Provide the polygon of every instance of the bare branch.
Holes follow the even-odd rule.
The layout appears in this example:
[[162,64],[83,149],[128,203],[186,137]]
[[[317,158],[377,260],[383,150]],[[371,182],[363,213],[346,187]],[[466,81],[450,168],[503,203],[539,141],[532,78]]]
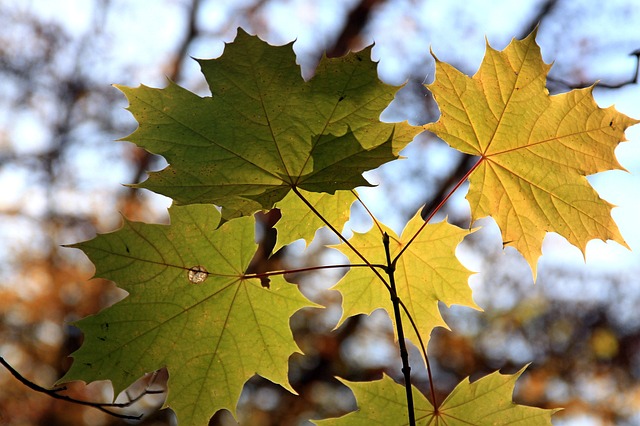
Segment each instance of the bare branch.
[[[60,392],[67,390],[66,386],[57,387],[52,389],[48,389],[38,385],[24,377],[7,362],[4,358],[0,356],[0,363],[19,381],[29,388],[37,392],[42,393],[56,399],[66,401],[70,403],[92,407],[108,414],[114,417],[130,420],[140,420],[144,414],[136,415],[137,416],[118,413],[108,408],[125,408],[131,406],[143,397],[147,395],[164,393],[164,390],[152,390],[147,387],[141,394],[133,398],[129,398],[129,401],[124,403],[103,403],[81,400],[70,397],[66,395],[61,395]],[[150,387],[153,383],[153,381],[149,385]]]
[[[632,78],[628,80],[615,84],[611,84],[598,82],[595,87],[599,88],[610,89],[618,89],[628,85],[637,84],[638,82],[640,67],[640,49],[636,49],[628,55],[636,57],[636,65],[634,74]],[[547,80],[552,82],[557,83],[570,89],[577,89],[581,88],[590,87],[594,83],[571,83],[561,79],[548,76]]]

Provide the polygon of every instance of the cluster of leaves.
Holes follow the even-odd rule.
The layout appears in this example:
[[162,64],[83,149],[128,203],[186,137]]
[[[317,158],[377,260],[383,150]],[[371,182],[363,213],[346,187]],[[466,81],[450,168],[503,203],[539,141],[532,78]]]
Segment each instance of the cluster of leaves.
[[[379,81],[369,49],[337,59],[323,58],[313,79],[303,82],[291,46],[273,47],[241,31],[220,59],[199,61],[213,96],[202,98],[170,82],[165,89],[121,87],[140,126],[127,140],[166,158],[170,165],[138,186],[172,197],[169,226],[126,221],[122,229],[76,245],[96,264],[96,275],[114,281],[130,295],[107,310],[77,322],[85,335],[84,345],[74,354],[74,365],[60,381],[110,379],[117,393],[145,373],[166,366],[170,374],[167,402],[184,424],[205,424],[218,409],[234,411],[244,383],[256,373],[291,390],[287,377],[287,359],[298,350],[289,327],[289,318],[302,307],[315,306],[283,278],[286,271],[246,272],[256,250],[254,213],[278,207],[283,215],[276,225],[279,247],[300,239],[310,241],[319,227],[328,226],[343,242],[337,247],[349,258],[351,269],[335,287],[343,295],[343,319],[385,307],[395,324],[402,352],[404,337],[422,346],[425,358],[427,340],[435,326],[447,327],[438,310],[438,302],[476,307],[467,281],[470,274],[455,258],[455,248],[470,232],[445,222],[430,223],[437,208],[425,221],[417,214],[399,236],[374,219],[375,227],[348,240],[339,232],[347,221],[352,203],[359,202],[355,187],[369,185],[361,173],[398,158],[398,154],[423,128],[401,123],[383,123],[378,118],[398,90]],[[613,152],[626,128],[638,122],[610,108],[600,109],[594,102],[589,88],[551,97],[544,86],[549,66],[543,62],[533,34],[499,52],[489,47],[480,69],[472,79],[436,58],[436,81],[429,86],[442,112],[438,122],[424,126],[456,149],[479,158],[455,189],[468,179],[472,220],[491,215],[500,227],[504,243],[521,251],[535,273],[545,232],[555,231],[583,250],[589,239],[624,241],[610,215],[611,207],[587,184],[586,175],[620,167]],[[356,394],[359,410],[337,419],[322,420],[317,424],[406,424],[407,409],[425,424],[549,424],[553,411],[515,405],[510,398],[519,373],[512,375],[492,374],[473,383],[462,381],[443,403],[435,405],[411,386],[404,388],[387,377],[371,383],[346,383]]]

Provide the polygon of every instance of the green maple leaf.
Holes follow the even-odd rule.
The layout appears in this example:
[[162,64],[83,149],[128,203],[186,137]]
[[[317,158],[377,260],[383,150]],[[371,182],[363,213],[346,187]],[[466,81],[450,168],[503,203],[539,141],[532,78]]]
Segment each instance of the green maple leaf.
[[126,222],[122,229],[74,246],[83,250],[96,265],[96,276],[112,280],[129,293],[125,299],[95,315],[77,322],[85,336],[83,346],[73,354],[74,364],[61,381],[111,379],[117,394],[143,374],[166,366],[169,372],[167,404],[184,424],[205,424],[217,410],[224,408],[233,412],[245,381],[256,373],[289,389],[287,369],[289,355],[298,350],[289,327],[289,318],[298,309],[311,305],[296,288],[279,277],[272,277],[270,288],[263,288],[259,279],[246,278],[244,273],[257,247],[254,241],[254,219],[250,217],[236,219],[219,227],[220,215],[213,205],[194,205],[170,208],[171,226]]
[[[382,379],[370,382],[351,382],[340,380],[354,392],[358,406],[358,410],[340,417],[313,421],[319,426],[367,426],[371,425],[394,426],[408,425],[407,412],[406,389],[385,374]],[[414,411],[418,424],[424,424],[422,420],[429,417],[433,410],[431,403],[413,386],[414,406]]]
[[[509,425],[530,426],[540,426],[551,425],[551,417],[557,410],[551,409],[547,410],[513,403],[512,398],[515,382],[525,369],[513,375],[502,375],[498,371],[471,383],[468,378],[458,384],[437,409],[437,414],[432,405],[420,392],[413,388],[414,410],[417,424],[429,426],[505,426]],[[358,402],[358,410],[336,419],[328,419],[314,422],[320,426],[363,426],[372,425],[399,426],[407,424],[407,404],[404,386],[396,383],[385,375],[382,380],[371,382],[345,382],[353,391]]]
[[338,59],[323,58],[313,79],[307,82],[302,79],[291,44],[279,47],[271,46],[239,30],[236,41],[226,46],[223,57],[213,60],[198,60],[212,93],[212,97],[200,97],[170,82],[166,89],[120,87],[130,102],[129,109],[139,123],[139,128],[126,139],[154,153],[163,155],[170,164],[166,169],[150,175],[140,186],[171,197],[179,204],[212,203],[223,207],[223,218],[252,214],[259,209],[269,209],[288,194],[292,188],[332,194],[337,190],[348,190],[368,184],[361,173],[396,158],[398,153],[417,133],[416,128],[404,123],[392,124],[379,122],[379,116],[392,99],[397,88],[383,84],[377,77],[376,66],[370,59],[370,48]]
[[454,148],[481,158],[470,176],[470,186],[467,198],[470,203],[473,221],[490,214],[501,228],[504,244],[513,246],[522,253],[536,276],[536,264],[541,252],[542,240],[547,232],[557,232],[584,252],[588,241],[592,239],[613,240],[627,246],[610,214],[612,206],[598,196],[585,177],[605,170],[622,169],[613,153],[618,143],[625,140],[624,130],[638,121],[616,111],[614,107],[600,109],[592,97],[593,86],[550,97],[544,83],[550,66],[543,62],[534,34],[521,41],[514,40],[504,51],[499,52],[487,45],[485,57],[479,70],[471,79],[451,66],[436,59],[436,79],[428,88],[432,91],[441,111],[439,122],[425,126]]
[[[403,253],[396,264],[395,277],[398,295],[417,325],[419,332],[425,343],[434,328],[439,326],[446,327],[438,307],[439,300],[449,306],[455,304],[478,308],[472,298],[471,290],[468,285],[469,272],[455,257],[455,248],[470,231],[459,228],[444,221],[436,224],[428,224],[426,227]],[[352,268],[334,288],[343,294],[343,315],[340,324],[348,317],[362,313],[369,314],[376,309],[384,307],[393,319],[393,309],[390,299],[389,292],[376,275],[368,268]],[[367,233],[355,233],[349,241],[371,264],[386,265],[386,256],[380,231],[375,227]],[[416,214],[407,224],[400,237],[384,225],[380,225],[382,231],[390,235],[390,250],[392,259],[400,252],[423,224],[420,214]],[[363,263],[361,259],[344,244],[337,246],[349,259],[352,264]],[[403,310],[403,322],[406,336],[410,337],[417,344],[418,340]]]
[[523,426],[538,426],[551,425],[551,417],[558,409],[544,409],[516,404],[512,402],[512,396],[517,379],[523,373],[524,368],[512,375],[505,375],[495,372],[472,383],[467,378],[457,385],[440,406],[437,415],[433,415],[426,425],[461,426],[476,425],[481,426],[485,425],[500,426],[514,425]]

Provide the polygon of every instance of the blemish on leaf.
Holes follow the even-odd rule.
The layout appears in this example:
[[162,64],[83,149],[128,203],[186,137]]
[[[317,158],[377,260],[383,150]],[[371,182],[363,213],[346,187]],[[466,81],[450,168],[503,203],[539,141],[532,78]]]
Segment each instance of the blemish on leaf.
[[104,342],[105,340],[106,342],[106,338],[104,337],[97,337],[98,339],[99,340]]
[[127,253],[130,253],[130,249],[129,249],[128,245],[125,244],[125,248]]
[[338,102],[340,102],[345,99],[345,96],[340,96],[340,99],[339,97]]
[[108,332],[109,327],[109,323],[107,322],[100,324],[101,329],[106,332],[107,330]]
[[270,289],[270,279],[267,277],[262,277],[260,278],[261,284],[261,286],[264,288]]
[[204,282],[208,277],[208,272],[204,266],[200,265],[192,266],[188,271],[188,280],[193,284],[200,284]]

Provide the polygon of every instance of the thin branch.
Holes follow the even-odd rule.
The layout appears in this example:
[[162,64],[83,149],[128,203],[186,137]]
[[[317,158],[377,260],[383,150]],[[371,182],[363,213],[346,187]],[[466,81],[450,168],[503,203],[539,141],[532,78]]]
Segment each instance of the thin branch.
[[[611,84],[598,82],[594,84],[596,88],[613,89],[618,89],[625,86],[630,85],[637,84],[638,82],[640,71],[640,49],[636,49],[636,50],[630,53],[629,56],[635,56],[636,60],[636,65],[633,77],[631,79],[615,84]],[[560,84],[570,89],[579,89],[589,87],[593,85],[594,83],[572,83],[566,81],[555,77],[548,76],[547,80]]]
[[[447,195],[442,198],[435,208],[427,215],[423,224],[391,262],[389,268],[390,272],[394,270],[398,259],[423,230],[430,221],[444,205],[460,186],[468,179],[471,174],[480,164],[484,158],[480,158],[459,180],[455,186],[451,189]],[[437,412],[438,408],[433,381],[433,376],[430,363],[424,343],[416,325],[406,306],[398,297],[397,300],[407,315],[414,330],[418,338],[425,361],[429,380],[430,390],[432,401],[434,408]],[[464,167],[469,159],[465,158],[461,160],[458,168]],[[395,281],[392,281],[392,287],[395,287]],[[388,244],[388,237],[385,232],[387,244]],[[395,310],[395,302],[394,307]]]
[[463,154],[459,156],[457,164],[453,170],[446,178],[439,182],[438,187],[435,192],[424,204],[421,215],[424,220],[433,210],[446,196],[452,187],[462,179],[472,165],[475,157],[471,155]]
[[369,263],[365,264],[341,264],[323,265],[315,266],[293,269],[288,269],[258,273],[250,273],[243,275],[243,278],[265,278],[271,276],[290,274],[304,272],[314,271],[328,269],[348,268],[359,267],[372,268],[370,267],[386,270],[387,266],[380,264],[374,264]]
[[[424,358],[429,379],[430,391],[432,399],[432,403],[436,412],[438,407],[436,398],[432,372],[429,359],[427,353],[426,347],[414,319],[403,301],[398,296],[398,300],[400,305],[407,316],[414,331],[418,339],[422,353]],[[376,218],[360,198],[355,190],[351,190],[353,194],[365,209],[383,236],[385,233]],[[377,267],[381,266],[386,270],[386,265],[372,265]],[[360,265],[351,265],[355,267]]]
[[[189,48],[197,38],[200,32],[197,23],[198,14],[201,9],[201,0],[192,0],[187,15],[186,30],[168,67],[168,78],[177,83],[181,79],[183,72],[183,64],[188,55]],[[154,157],[155,156],[145,150],[141,150],[141,154],[137,161],[134,173],[131,182],[138,183],[145,175]],[[139,190],[135,187],[129,187],[125,200],[125,204],[134,200]]]
[[140,420],[144,414],[135,416],[122,414],[109,410],[108,408],[125,408],[132,405],[146,395],[153,394],[159,394],[164,393],[164,390],[155,390],[145,389],[141,394],[125,403],[100,403],[76,399],[65,395],[60,395],[59,392],[66,390],[66,386],[49,389],[40,386],[24,377],[7,362],[4,358],[0,356],[0,363],[18,380],[29,388],[37,392],[47,395],[52,398],[62,400],[74,404],[88,406],[99,410],[111,416],[128,420]]
[[391,260],[389,235],[385,232],[383,236],[383,243],[385,250],[387,265],[387,273],[389,278],[391,298],[393,305],[399,347],[402,364],[402,370],[405,381],[405,385],[409,423],[410,426],[415,426],[415,417],[411,383],[411,368],[409,364],[408,356],[402,323],[400,308],[400,300],[398,296],[395,281],[395,265]]
[[[403,360],[403,366],[402,370],[405,375],[405,382],[408,383],[408,397],[409,413],[410,420],[413,418],[412,426],[416,424],[413,411],[413,402],[410,384],[410,369],[402,325],[399,309],[401,305],[418,337],[426,363],[429,376],[432,396],[434,407],[436,402],[430,365],[424,343],[413,318],[406,306],[398,296],[395,286],[395,259],[392,264],[390,257],[389,235],[379,227],[383,234],[383,241],[387,258],[387,265],[372,264],[339,232],[331,225],[295,187],[291,188],[297,196],[303,201],[314,214],[318,217],[345,243],[350,247],[353,252],[365,262],[364,266],[359,264],[350,265],[356,267],[367,266],[380,278],[389,291],[394,308],[394,314],[396,321],[401,357]],[[380,268],[385,270],[393,284],[387,283],[376,268]],[[375,223],[377,223],[376,219],[371,215]]]
[[543,20],[544,20],[550,16],[557,5],[558,0],[547,0],[538,6],[538,10],[524,27],[520,34],[517,38],[522,39],[532,33],[535,29],[539,27]]
[[355,196],[357,200],[362,206],[368,214],[373,221],[373,222],[380,232],[381,235],[385,234],[380,224],[373,214],[366,205],[360,198],[356,191],[351,189],[351,193]]
[[[408,318],[418,338],[422,353],[424,357],[429,378],[432,403],[437,411],[437,404],[433,381],[433,377],[425,345],[414,319],[403,301],[397,296],[397,292],[395,288],[395,278],[391,270],[389,240],[389,235],[383,230],[376,219],[359,197],[356,192],[352,190],[352,192],[368,213],[376,225],[383,236],[383,242],[387,256],[388,265],[381,265],[369,263],[333,226],[327,222],[305,198],[294,187],[294,191],[309,208],[340,238],[351,247],[352,250],[367,263],[363,264],[352,264],[347,266],[354,267],[361,267],[365,266],[371,268],[380,277],[379,272],[372,268],[380,268],[386,271],[393,283],[389,285],[382,279],[390,293],[394,308],[394,314],[396,318],[396,323],[399,328],[398,332],[401,357],[404,352],[403,365],[403,372],[407,371],[408,376],[405,374],[405,382],[409,384],[409,388],[408,403],[411,399],[410,418],[414,416],[413,411],[413,403],[410,384],[410,367],[408,363],[408,354],[404,340],[404,333],[401,320],[397,306],[401,306]],[[320,269],[323,267],[314,267],[310,268],[302,268],[302,271]],[[336,265],[328,267],[342,267],[345,265]],[[298,270],[292,272],[298,272]]]

